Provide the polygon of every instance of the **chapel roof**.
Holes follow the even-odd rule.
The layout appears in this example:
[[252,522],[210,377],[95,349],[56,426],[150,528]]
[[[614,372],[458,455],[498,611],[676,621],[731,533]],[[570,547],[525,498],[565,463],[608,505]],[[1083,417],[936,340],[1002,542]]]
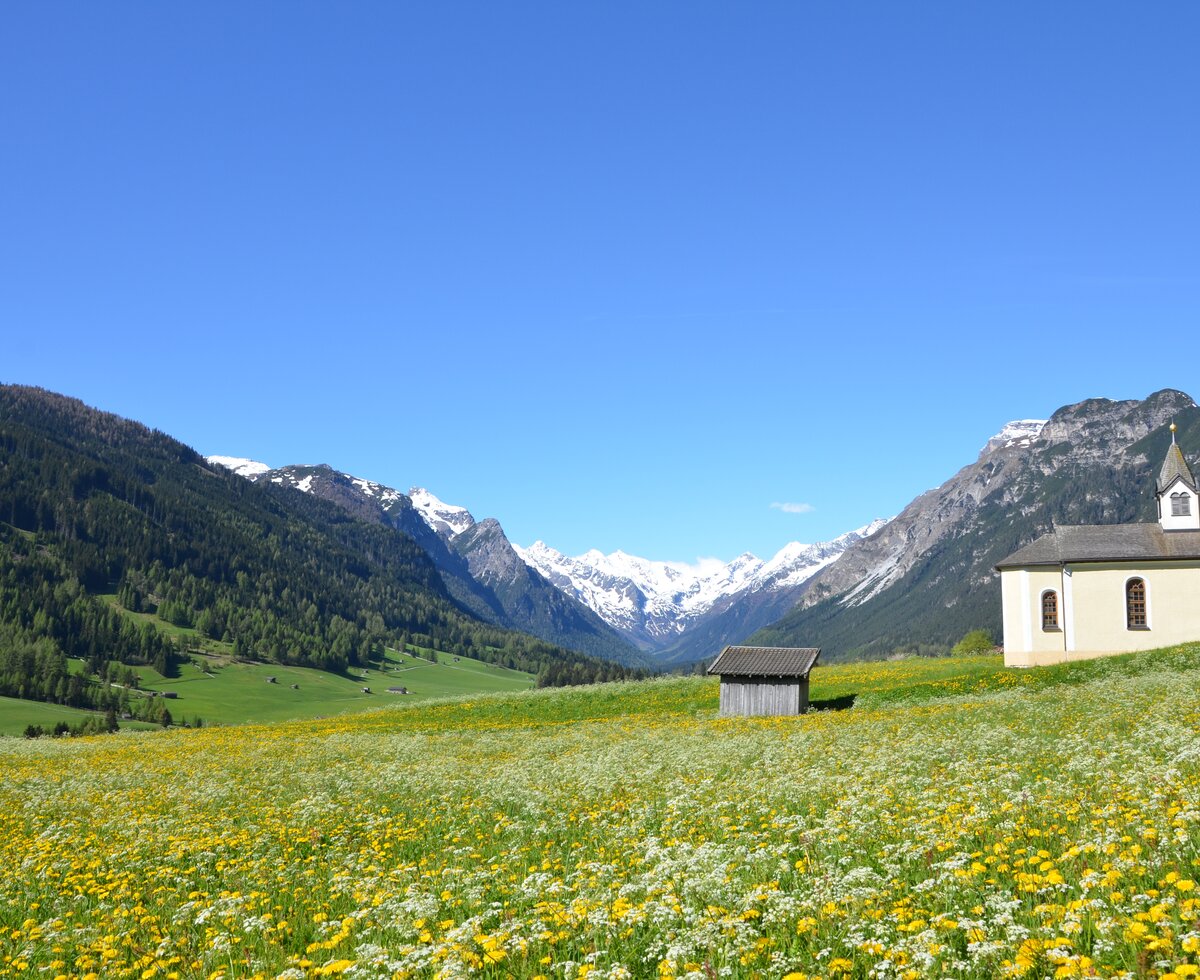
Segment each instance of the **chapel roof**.
[[1004,559],[996,565],[997,569],[1082,562],[1127,561],[1164,561],[1186,559],[1200,559],[1200,530],[1178,530],[1166,531],[1157,523],[1134,524],[1061,526],[1039,538]]
[[1158,493],[1163,493],[1177,478],[1182,479],[1191,490],[1197,490],[1196,482],[1179,446],[1174,440],[1172,433],[1172,441],[1160,472],[1156,488]]
[[747,676],[793,678],[801,679],[806,678],[819,657],[820,648],[789,648],[750,646],[726,646],[707,672],[724,676]]

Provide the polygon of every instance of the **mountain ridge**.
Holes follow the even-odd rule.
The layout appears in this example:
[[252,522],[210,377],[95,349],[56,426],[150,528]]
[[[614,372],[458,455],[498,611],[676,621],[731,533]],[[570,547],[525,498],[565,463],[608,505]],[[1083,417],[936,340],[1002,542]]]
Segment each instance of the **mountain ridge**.
[[[128,662],[162,664],[164,674],[186,654],[184,637],[132,620],[121,611],[143,614],[225,646],[234,657],[336,671],[380,660],[385,644],[402,649],[406,642],[540,673],[551,669],[564,678],[626,675],[612,665],[472,617],[453,601],[431,559],[410,536],[354,518],[332,503],[270,484],[258,485],[206,460],[188,446],[159,431],[41,388],[0,385],[0,652],[10,657],[5,676],[17,692],[33,690],[46,700],[61,698],[55,689],[68,656],[83,659],[91,676]],[[69,686],[85,693],[94,683],[85,675]]]
[[777,622],[756,632],[750,641],[777,645],[821,645],[830,659],[885,655],[898,650],[944,650],[970,629],[983,628],[1000,638],[1000,596],[994,564],[1058,524],[1124,523],[1154,518],[1153,473],[1169,442],[1168,421],[1180,422],[1179,441],[1186,451],[1200,450],[1200,411],[1189,394],[1165,388],[1140,401],[1093,398],[1061,407],[1033,433],[1028,430],[990,439],[979,456],[940,485],[916,497],[878,535],[854,544],[814,578],[797,606]]
[[286,487],[330,501],[358,519],[396,528],[415,540],[434,562],[451,596],[473,614],[496,625],[525,632],[549,642],[630,666],[646,666],[639,652],[591,610],[561,592],[519,558],[497,521],[490,518],[477,522],[466,508],[445,503],[424,488],[414,487],[408,493],[340,471],[327,464],[308,465],[300,464],[259,471],[250,467],[246,479]]
[[[546,639],[637,665],[652,663],[665,667],[701,660],[785,614],[797,601],[811,577],[856,539],[873,534],[888,522],[881,518],[826,543],[789,542],[766,561],[746,552],[727,563],[715,559],[694,564],[646,559],[619,550],[607,556],[595,549],[572,559],[539,541],[527,548],[511,544],[495,519],[476,521],[467,508],[445,502],[424,487],[412,487],[408,493],[341,472],[326,464],[264,468],[264,464],[241,457],[211,457],[212,462],[228,460],[252,481],[265,480],[331,499],[359,518],[389,523],[414,537],[434,559],[452,595],[477,615]],[[628,651],[611,647],[610,636],[630,647]],[[583,634],[601,635],[599,643]],[[550,586],[562,599],[546,592]]]
[[558,587],[576,596],[642,649],[651,651],[658,661],[667,664],[698,660],[717,652],[725,643],[738,641],[754,629],[787,611],[805,588],[807,581],[854,541],[879,531],[888,521],[880,519],[828,542],[810,544],[791,542],[765,561],[747,551],[726,564],[716,560],[694,564],[648,560],[619,550],[607,555],[594,549],[576,557],[565,556],[540,541],[518,552]]

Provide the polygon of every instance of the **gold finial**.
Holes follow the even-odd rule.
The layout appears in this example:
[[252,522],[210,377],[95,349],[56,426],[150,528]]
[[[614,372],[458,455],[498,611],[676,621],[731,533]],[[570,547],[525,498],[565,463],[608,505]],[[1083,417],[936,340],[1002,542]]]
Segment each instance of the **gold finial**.
[[1171,432],[1173,433],[1175,432],[1177,427],[1175,423],[1173,422],[1172,422],[1169,427]]
[[1177,428],[1176,424],[1172,421],[1169,427],[1171,432],[1172,443],[1175,444],[1176,439],[1175,434]]

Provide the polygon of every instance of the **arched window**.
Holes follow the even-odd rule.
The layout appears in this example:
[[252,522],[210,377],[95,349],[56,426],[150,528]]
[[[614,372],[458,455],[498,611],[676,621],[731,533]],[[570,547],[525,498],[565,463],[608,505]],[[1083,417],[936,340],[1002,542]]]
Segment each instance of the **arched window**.
[[1126,585],[1126,597],[1127,629],[1148,629],[1146,587],[1144,580],[1140,578],[1131,578]]
[[1173,517],[1184,516],[1190,516],[1190,495],[1184,492],[1171,493],[1171,513]]
[[1041,600],[1042,630],[1058,630],[1059,626],[1057,593],[1051,590],[1043,592]]

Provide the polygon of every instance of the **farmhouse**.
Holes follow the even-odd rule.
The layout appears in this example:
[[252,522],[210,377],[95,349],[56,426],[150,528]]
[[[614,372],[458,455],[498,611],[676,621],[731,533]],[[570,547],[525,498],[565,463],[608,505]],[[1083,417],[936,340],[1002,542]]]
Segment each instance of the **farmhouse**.
[[1175,424],[1171,424],[1172,440],[1155,485],[1159,519],[1156,523],[1057,527],[996,565],[1001,574],[1005,665],[1016,667],[1034,666],[1154,648],[1200,639],[1200,495],[1195,478],[1175,440]]
[[708,670],[708,674],[720,675],[720,714],[724,716],[794,715],[806,712],[808,707],[809,673],[819,657],[819,648],[793,648],[726,646]]

